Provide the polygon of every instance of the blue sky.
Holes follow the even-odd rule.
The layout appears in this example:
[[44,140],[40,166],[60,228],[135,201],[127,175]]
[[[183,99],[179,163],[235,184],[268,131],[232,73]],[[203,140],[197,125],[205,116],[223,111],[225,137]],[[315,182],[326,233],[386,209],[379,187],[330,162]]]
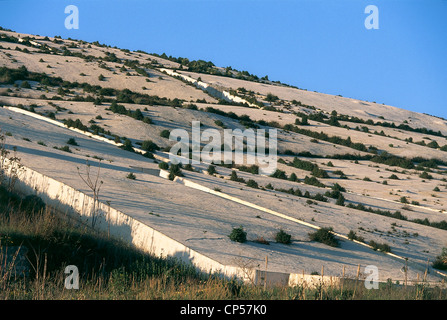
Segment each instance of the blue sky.
[[[221,67],[231,66],[240,70],[246,70],[261,77],[268,74],[270,80],[276,80],[309,90],[383,103],[418,112],[422,112],[447,118],[447,0],[200,0],[43,0],[39,1],[23,0],[0,0],[0,26],[19,32],[51,36],[57,35],[90,41],[96,41],[117,47],[171,55],[210,61]],[[79,8],[79,30],[65,30],[65,7],[72,4]],[[376,5],[379,11],[379,30],[367,30],[363,24],[367,16],[364,12],[367,5]]]

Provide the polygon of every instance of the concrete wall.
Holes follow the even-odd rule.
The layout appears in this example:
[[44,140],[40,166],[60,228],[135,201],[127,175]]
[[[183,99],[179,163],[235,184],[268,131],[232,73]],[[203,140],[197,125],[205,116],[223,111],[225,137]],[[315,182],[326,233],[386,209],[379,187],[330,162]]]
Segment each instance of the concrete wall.
[[187,81],[193,84],[197,87],[207,92],[216,98],[225,100],[231,102],[246,104],[252,107],[259,108],[259,106],[255,105],[240,97],[233,95],[227,91],[223,90],[221,91],[204,82],[195,79],[186,75],[181,74],[169,69],[163,68],[159,70],[168,74],[175,77],[179,77],[186,81]]

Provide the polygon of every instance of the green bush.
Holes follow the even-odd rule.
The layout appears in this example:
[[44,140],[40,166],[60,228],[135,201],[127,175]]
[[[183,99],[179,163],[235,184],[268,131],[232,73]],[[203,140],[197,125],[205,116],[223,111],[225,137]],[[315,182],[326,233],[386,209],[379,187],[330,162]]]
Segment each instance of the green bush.
[[247,241],[246,235],[247,235],[242,226],[241,226],[237,228],[233,228],[233,229],[229,236],[230,240],[237,242],[243,243]]
[[78,146],[78,144],[75,139],[76,138],[69,138],[67,142],[66,143],[70,145]]
[[280,179],[287,179],[287,176],[284,171],[277,169],[276,170],[272,175],[271,173],[270,177],[272,177]]
[[286,233],[286,232],[281,229],[281,230],[276,233],[275,237],[275,241],[279,243],[288,244],[292,243],[291,242],[291,235]]
[[170,133],[170,131],[166,129],[162,131],[161,131],[160,135],[161,137],[169,139]]
[[246,186],[257,189],[260,187],[258,187],[258,183],[255,180],[249,179],[251,180],[248,180],[246,184],[248,185]]
[[235,181],[245,183],[245,180],[243,178],[239,178],[237,175],[236,171],[233,170],[231,174],[230,179],[231,181]]
[[433,176],[429,174],[425,171],[423,172],[419,175],[420,178],[425,179],[433,179]]
[[147,151],[152,152],[160,149],[158,145],[156,144],[151,140],[146,140],[142,142],[141,149]]
[[337,198],[336,205],[344,206],[345,204],[345,200],[344,196],[340,193],[339,197]]
[[309,237],[311,241],[315,241],[326,244],[333,247],[339,247],[340,245],[339,241],[332,232],[333,231],[332,227],[328,227],[330,228],[321,228],[313,233],[309,233]]
[[136,178],[135,174],[131,173],[130,172],[127,176],[128,179],[135,180]]
[[447,270],[447,247],[443,247],[441,255],[437,256],[435,261],[434,261],[432,265],[434,269],[435,268],[441,270]]
[[377,251],[387,252],[391,252],[391,249],[389,245],[385,243],[380,244],[372,240],[368,243],[373,249],[373,250]]
[[295,173],[291,173],[289,177],[290,182],[291,181],[295,181],[294,182],[298,181],[298,179]]
[[20,86],[22,88],[30,89],[31,87],[31,86],[28,81],[25,80],[24,82],[23,80]]
[[69,147],[69,146],[66,145],[66,146],[61,147],[57,148],[59,147],[54,147],[54,148],[65,152],[72,153],[72,152]]
[[127,151],[134,152],[133,146],[131,141],[130,140],[126,138],[123,144],[120,148],[122,148],[122,149]]
[[169,164],[165,162],[160,162],[159,164],[159,168],[163,170],[168,170],[169,168]]
[[208,169],[207,170],[208,174],[213,175],[218,172],[216,170],[216,169],[214,165],[209,165]]
[[185,176],[182,174],[181,167],[182,167],[181,163],[178,164],[171,164],[171,165],[169,169],[169,180],[174,180],[174,179],[176,176],[181,177]]

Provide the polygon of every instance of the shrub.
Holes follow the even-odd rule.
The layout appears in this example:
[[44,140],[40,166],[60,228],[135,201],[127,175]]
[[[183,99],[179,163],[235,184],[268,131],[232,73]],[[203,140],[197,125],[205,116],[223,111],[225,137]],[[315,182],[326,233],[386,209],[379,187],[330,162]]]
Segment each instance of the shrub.
[[272,177],[280,179],[287,179],[287,177],[284,171],[277,169],[276,170],[272,175],[271,173],[270,177]]
[[295,173],[291,173],[290,177],[289,175],[289,180],[292,181],[296,181],[294,182],[298,181],[298,179]]
[[306,176],[304,180],[305,185],[306,184],[313,185],[319,187],[324,187],[326,186],[322,183],[316,178],[312,176],[313,177],[310,177]]
[[390,179],[399,180],[398,176],[394,174],[393,174],[388,178]]
[[406,197],[404,196],[403,195],[400,199],[401,204],[402,203],[406,203],[405,204],[409,203]]
[[336,205],[344,206],[345,204],[345,200],[344,196],[340,193],[340,194],[336,202]]
[[105,79],[105,78],[101,73],[98,77],[99,82],[100,81],[104,81]]
[[441,255],[437,256],[435,261],[434,261],[432,265],[434,269],[435,268],[441,270],[447,270],[447,247],[443,247]]
[[389,245],[385,243],[380,244],[375,242],[376,241],[371,240],[368,244],[374,249],[372,250],[386,252],[391,252],[391,249]]
[[241,226],[237,228],[233,228],[232,231],[229,236],[230,240],[233,241],[243,243],[247,241],[246,235],[247,235],[242,226]]
[[236,171],[233,170],[231,174],[230,179],[231,181],[244,182],[246,181],[242,178],[239,178],[237,175]]
[[169,171],[170,171],[169,176],[169,180],[174,180],[175,176],[182,177],[183,175],[181,169],[181,165],[180,163],[178,164],[171,164]]
[[66,143],[70,145],[78,146],[78,144],[75,139],[76,138],[69,138],[67,142]]
[[346,189],[337,183],[333,183],[335,184],[332,187],[331,186],[332,190],[336,191],[345,192],[346,190]]
[[22,88],[30,89],[31,87],[31,86],[28,81],[25,80],[24,82],[23,80],[20,86]]
[[348,239],[351,240],[356,240],[357,237],[355,232],[352,230],[350,230],[348,234]]
[[127,176],[128,179],[135,180],[136,178],[135,174],[131,173],[130,172]]
[[169,168],[169,164],[165,162],[160,162],[159,164],[159,168],[163,170],[168,170]]
[[333,247],[339,247],[339,240],[337,239],[336,238],[332,232],[333,231],[332,227],[328,227],[330,228],[322,228],[312,233],[309,233],[309,237],[311,241],[315,241],[326,244]]
[[271,243],[263,237],[261,236],[262,237],[258,237],[253,241],[255,242],[266,245],[268,245]]
[[364,242],[364,238],[360,236],[356,236],[358,235],[352,230],[350,230],[350,232],[348,234],[348,239],[351,240],[355,240],[357,241]]
[[67,146],[59,147],[60,148],[56,147],[54,148],[65,152],[72,153],[72,152],[69,147],[70,146],[65,145]]
[[156,144],[151,140],[146,140],[142,142],[141,149],[147,151],[152,152],[160,149],[158,145]]
[[161,131],[160,135],[161,137],[169,139],[170,133],[170,131],[166,129],[166,130]]
[[425,179],[433,179],[433,176],[429,174],[425,171],[423,172],[419,175],[420,178]]
[[208,169],[207,170],[207,171],[209,175],[213,175],[217,173],[216,169],[214,165],[209,165]]
[[273,190],[273,187],[271,183],[268,183],[265,187],[266,189]]
[[142,121],[147,124],[151,124],[153,123],[152,119],[146,116],[144,116]]
[[318,178],[329,178],[329,177],[326,171],[317,167],[314,167],[311,173],[314,176]]
[[122,149],[127,151],[134,152],[133,146],[131,141],[130,140],[126,138],[123,144],[120,148],[122,148]]
[[237,168],[241,171],[248,172],[254,174],[258,174],[259,172],[259,166],[255,165],[247,166],[242,165]]
[[223,127],[221,128],[226,128],[224,124],[221,120],[215,120],[214,123],[218,126]]
[[246,184],[248,185],[246,186],[253,188],[258,189],[258,184],[255,180],[249,179],[251,180],[248,180]]
[[280,99],[275,95],[271,94],[273,93],[268,93],[266,97],[266,101],[270,102],[274,102],[276,101]]
[[281,229],[281,230],[276,233],[275,237],[275,241],[279,243],[288,244],[292,243],[291,242],[291,235],[286,233],[286,232]]
[[42,213],[46,206],[42,199],[39,197],[35,195],[28,195],[22,200],[21,209],[23,210],[30,215],[34,216],[34,215]]

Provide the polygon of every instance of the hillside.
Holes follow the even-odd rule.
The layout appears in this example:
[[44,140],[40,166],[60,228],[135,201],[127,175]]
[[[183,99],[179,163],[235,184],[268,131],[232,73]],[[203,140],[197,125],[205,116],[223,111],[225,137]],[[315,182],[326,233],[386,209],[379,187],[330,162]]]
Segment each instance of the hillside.
[[[324,271],[325,275],[340,276],[345,266],[347,276],[355,277],[358,266],[377,265],[381,281],[403,279],[402,266],[409,264],[408,278],[414,280],[428,272],[429,281],[440,281],[445,271],[433,268],[432,264],[447,245],[447,120],[386,105],[303,90],[283,84],[255,78],[247,73],[223,69],[202,61],[178,63],[174,58],[116,48],[84,41],[19,34],[11,31],[0,30],[0,125],[8,150],[17,147],[17,154],[24,166],[88,194],[89,190],[78,174],[88,161],[95,168],[100,162],[102,186],[99,200],[182,244],[188,248],[224,265],[265,270],[265,258],[269,257],[267,271],[294,274],[309,274]],[[161,162],[168,162],[170,148],[175,142],[169,140],[169,131],[182,128],[191,134],[192,121],[200,121],[203,129],[214,129],[223,134],[223,129],[278,129],[278,171],[272,176],[259,174],[257,165],[215,165],[215,173],[209,174],[209,162],[183,167],[174,182],[152,172],[159,170]],[[330,228],[341,242],[337,248],[310,239],[309,234],[320,228]],[[232,242],[228,235],[240,225],[247,233],[247,243]],[[275,242],[275,235],[281,229],[291,235],[292,243],[286,244]],[[386,244],[388,253],[373,249],[378,244]],[[184,181],[195,183],[205,188],[193,188]],[[146,152],[145,156],[133,151],[132,147]],[[128,179],[128,173],[133,173],[137,179]],[[233,170],[239,179],[231,179]],[[73,137],[77,144],[67,144]]]

